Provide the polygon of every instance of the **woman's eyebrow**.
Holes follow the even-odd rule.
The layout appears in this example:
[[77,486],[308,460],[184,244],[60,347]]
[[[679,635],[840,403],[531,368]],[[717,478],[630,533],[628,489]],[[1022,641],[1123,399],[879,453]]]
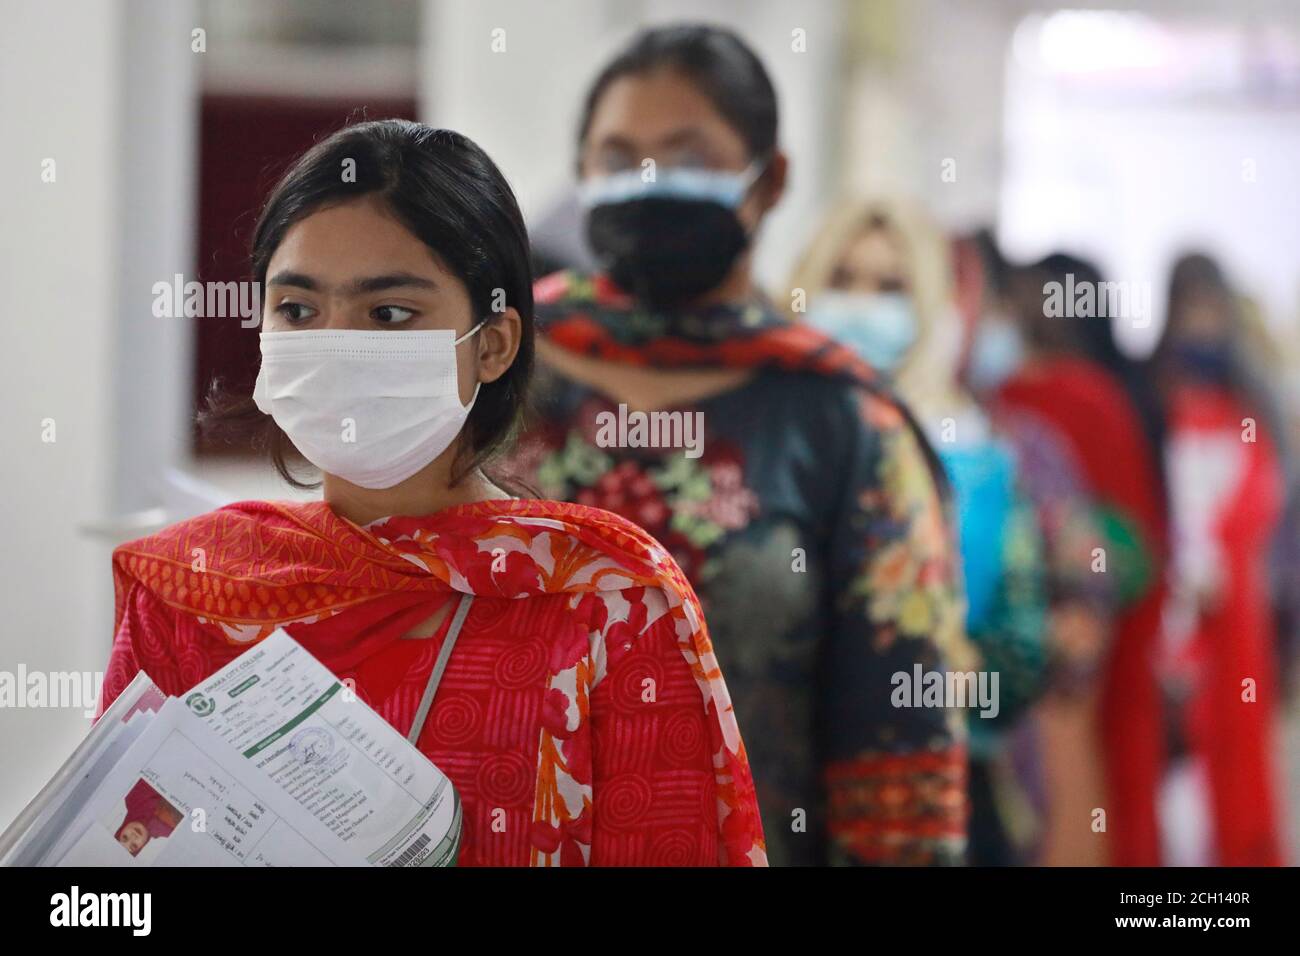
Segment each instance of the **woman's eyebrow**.
[[[431,279],[406,272],[396,272],[387,274],[355,279],[340,287],[345,295],[358,295],[398,288],[415,288],[437,290],[439,286]],[[328,291],[323,283],[312,277],[302,273],[287,270],[278,273],[268,280],[268,286],[289,286],[312,291]]]
[[377,276],[355,279],[344,287],[345,294],[362,294],[404,287],[434,290],[440,288],[432,279],[406,272],[397,272]]
[[708,145],[708,138],[697,126],[685,126],[676,129],[661,137],[657,144],[657,149],[670,149],[686,147],[700,147]]
[[636,155],[643,150],[650,153],[685,147],[702,147],[708,145],[708,137],[697,127],[688,125],[676,128],[659,137],[653,143],[647,144],[635,142],[621,133],[611,132],[592,145],[592,150],[615,149]]
[[285,270],[276,274],[268,280],[267,286],[290,286],[305,289],[311,291],[317,291],[321,288],[321,284],[313,278],[301,273]]

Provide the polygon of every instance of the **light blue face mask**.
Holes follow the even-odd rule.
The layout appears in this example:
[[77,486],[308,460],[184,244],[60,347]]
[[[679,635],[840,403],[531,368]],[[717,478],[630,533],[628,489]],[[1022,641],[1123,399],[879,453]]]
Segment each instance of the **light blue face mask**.
[[895,371],[917,338],[917,319],[909,297],[901,292],[868,293],[828,290],[814,297],[805,317],[809,324],[851,348],[872,367],[886,373]]
[[1024,342],[1020,331],[1011,320],[987,318],[980,322],[972,343],[967,374],[971,387],[976,391],[985,392],[996,390],[1020,368],[1025,358]]
[[656,169],[653,180],[646,181],[643,169],[633,168],[584,180],[579,187],[578,193],[581,204],[586,209],[638,199],[653,198],[705,201],[712,202],[734,211],[741,205],[747,192],[762,172],[763,164],[755,160],[742,172],[724,171],[695,167],[663,167]]

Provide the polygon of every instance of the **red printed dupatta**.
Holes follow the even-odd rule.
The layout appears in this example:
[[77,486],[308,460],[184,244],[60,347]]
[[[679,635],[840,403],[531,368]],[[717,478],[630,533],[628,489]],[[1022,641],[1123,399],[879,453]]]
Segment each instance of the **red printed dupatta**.
[[652,311],[640,306],[602,273],[589,276],[562,270],[542,278],[535,285],[538,333],[548,341],[577,354],[635,366],[664,367],[718,366],[741,368],[775,367],[844,378],[875,390],[883,387],[878,374],[852,350],[809,325],[790,321],[761,299],[740,306],[721,304],[685,314]]
[[638,367],[665,368],[714,367],[759,369],[776,368],[792,372],[805,372],[854,383],[872,396],[871,414],[880,424],[891,425],[901,420],[916,436],[946,511],[950,505],[950,490],[945,471],[911,409],[894,394],[877,372],[851,349],[807,323],[791,321],[760,296],[742,305],[719,303],[695,311],[669,312],[652,310],[640,304],[603,274],[585,275],[572,270],[560,270],[537,281],[534,287],[538,336],[575,355]]
[[[646,588],[663,592],[681,651],[692,671],[707,713],[717,795],[720,861],[724,865],[767,865],[751,774],[732,706],[710,642],[697,596],[670,555],[642,529],[611,513],[574,504],[532,500],[502,500],[455,506],[429,516],[387,519],[382,538],[339,516],[324,503],[244,502],[217,509],[116,549],[113,558],[116,604],[115,629],[120,629],[131,589],[142,586],[164,604],[209,624],[212,642],[239,645],[257,641],[283,624],[321,622],[347,609],[372,609],[390,627],[308,628],[294,636],[331,670],[346,667],[399,640],[405,628],[391,626],[395,617],[427,617],[430,596],[457,593],[512,599],[563,593],[578,595]],[[552,832],[578,824],[590,800],[590,791],[568,774],[561,747],[575,711],[581,721],[595,677],[581,659],[550,675],[547,712],[541,736],[534,828]],[[533,863],[547,866],[546,853],[534,851]]]

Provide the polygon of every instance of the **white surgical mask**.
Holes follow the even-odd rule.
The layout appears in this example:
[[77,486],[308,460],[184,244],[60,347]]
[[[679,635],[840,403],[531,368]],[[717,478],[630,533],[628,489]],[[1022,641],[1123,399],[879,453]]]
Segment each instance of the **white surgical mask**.
[[909,296],[900,292],[866,293],[826,289],[811,300],[806,319],[808,323],[853,349],[864,361],[881,372],[890,373],[896,370],[917,339],[918,323]]
[[367,489],[387,489],[409,478],[444,452],[461,430],[477,398],[480,382],[468,407],[460,404],[456,347],[485,325],[485,319],[458,339],[452,330],[374,331],[350,330],[308,330],[261,333],[261,364],[253,395],[258,408],[272,417],[297,448],[316,468]]

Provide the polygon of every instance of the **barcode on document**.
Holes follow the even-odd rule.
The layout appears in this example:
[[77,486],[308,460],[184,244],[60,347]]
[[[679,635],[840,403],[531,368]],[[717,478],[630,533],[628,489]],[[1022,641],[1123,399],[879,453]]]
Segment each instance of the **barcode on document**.
[[394,861],[389,865],[395,867],[403,867],[414,864],[420,853],[427,845],[430,841],[430,836],[427,834],[421,834],[419,838],[414,842]]

